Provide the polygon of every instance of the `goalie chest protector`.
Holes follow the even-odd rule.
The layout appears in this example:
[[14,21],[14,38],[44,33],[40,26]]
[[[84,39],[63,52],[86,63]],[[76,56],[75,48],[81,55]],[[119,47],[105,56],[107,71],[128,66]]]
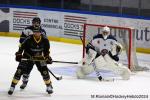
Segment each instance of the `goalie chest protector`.
[[112,47],[116,44],[117,40],[111,35],[108,36],[107,39],[104,39],[102,35],[103,34],[99,34],[95,36],[94,35],[92,42],[91,41],[92,44],[98,52],[100,52],[105,49],[109,51],[111,51]]

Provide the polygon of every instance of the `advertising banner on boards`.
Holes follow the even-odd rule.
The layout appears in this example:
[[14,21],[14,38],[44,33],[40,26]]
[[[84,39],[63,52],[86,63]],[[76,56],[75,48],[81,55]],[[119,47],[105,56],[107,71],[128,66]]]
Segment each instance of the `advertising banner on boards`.
[[[37,16],[41,18],[41,25],[46,31],[48,36],[52,36],[75,39],[79,39],[78,35],[79,36],[82,35],[83,31],[83,27],[84,23],[95,24],[100,24],[125,27],[130,27],[135,29],[136,36],[136,40],[138,45],[138,47],[145,48],[150,48],[150,20],[142,19],[131,18],[127,18],[111,16],[98,15],[86,14],[70,12],[43,10],[28,9],[16,8],[10,8],[8,13],[0,11],[4,19],[5,18],[9,21],[6,23],[9,23],[9,31],[12,32],[21,32],[23,28],[27,26],[32,24],[32,18]],[[5,16],[9,13],[9,17]]]

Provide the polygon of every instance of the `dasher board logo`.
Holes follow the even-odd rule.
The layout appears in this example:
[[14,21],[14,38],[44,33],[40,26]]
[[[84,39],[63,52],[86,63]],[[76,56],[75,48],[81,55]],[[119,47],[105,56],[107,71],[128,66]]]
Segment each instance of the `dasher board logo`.
[[77,37],[82,36],[83,30],[83,25],[86,23],[87,19],[86,17],[79,16],[65,15],[64,16],[64,35],[75,36],[79,36]]
[[9,32],[9,23],[10,9],[8,8],[0,8],[0,32]]
[[35,12],[31,12],[17,11],[13,11],[13,30],[17,30],[21,31],[26,27],[31,25],[33,23],[31,22],[33,18],[38,16],[39,15]]

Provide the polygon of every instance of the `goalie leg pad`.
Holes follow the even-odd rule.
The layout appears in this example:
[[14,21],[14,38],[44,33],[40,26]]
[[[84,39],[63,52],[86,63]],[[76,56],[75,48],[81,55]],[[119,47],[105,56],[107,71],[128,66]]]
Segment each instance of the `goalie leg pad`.
[[76,74],[77,78],[81,78],[79,79],[84,78],[85,78],[85,76],[93,72],[94,70],[93,66],[91,65],[86,64],[81,67],[77,69]]
[[104,58],[103,56],[101,56],[97,57],[94,61],[95,66],[95,70],[105,69],[105,67],[107,64],[107,63]]
[[108,65],[106,67],[113,72],[117,74],[121,75],[122,79],[127,80],[130,78],[130,70],[125,66],[120,63],[117,62],[110,58],[109,55],[105,55],[104,59],[107,61]]
[[76,72],[76,76],[78,79],[82,79],[85,78],[85,74],[82,72],[81,68],[82,67],[78,68]]
[[95,59],[97,52],[92,49],[89,49],[88,53],[86,54],[85,63],[90,64],[92,64],[90,63],[94,60],[92,59]]
[[129,80],[130,79],[130,75],[131,71],[126,67],[123,66],[122,71],[122,73],[120,74],[123,80]]
[[87,75],[93,72],[94,70],[94,68],[91,63],[89,66],[88,64],[86,64],[82,66],[81,69],[84,74]]

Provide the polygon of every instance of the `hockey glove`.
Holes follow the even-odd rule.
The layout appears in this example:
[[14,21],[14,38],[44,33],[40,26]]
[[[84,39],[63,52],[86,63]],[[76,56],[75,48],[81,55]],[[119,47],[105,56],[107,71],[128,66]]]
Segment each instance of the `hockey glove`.
[[47,64],[52,64],[52,58],[50,56],[46,56],[45,59]]
[[19,62],[21,62],[22,57],[22,53],[18,52],[15,53],[16,56],[15,60]]
[[120,46],[116,46],[116,51],[119,55],[121,51],[121,47]]
[[116,46],[116,51],[118,55],[121,54],[123,47],[119,42]]

